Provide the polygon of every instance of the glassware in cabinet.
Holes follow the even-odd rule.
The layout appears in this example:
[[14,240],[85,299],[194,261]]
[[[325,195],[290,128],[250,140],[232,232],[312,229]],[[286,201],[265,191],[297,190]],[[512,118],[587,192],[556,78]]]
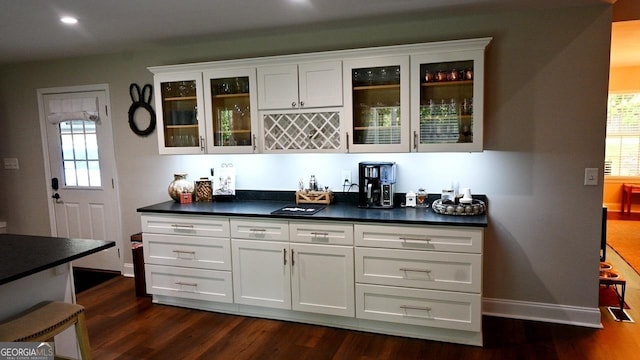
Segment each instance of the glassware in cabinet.
[[484,50],[490,39],[473,39],[450,43],[450,53],[441,49],[441,53],[427,54],[428,53],[411,55],[411,107],[412,151],[482,151],[483,129]]
[[156,104],[158,109],[158,131],[159,149],[161,154],[181,154],[200,153],[204,151],[204,143],[202,137],[204,125],[199,119],[198,109],[201,108],[201,77],[199,72],[192,74],[175,74],[157,75],[155,79]]
[[409,98],[408,73],[408,57],[401,56],[345,61],[345,73],[348,77],[345,86],[345,104],[347,116],[351,121],[348,127],[350,131],[349,150],[353,152],[366,152],[407,151],[409,122],[408,111]]
[[255,91],[255,69],[250,69],[211,71],[204,73],[207,120],[209,124],[207,138],[209,152],[230,153],[242,153],[253,152],[257,150],[257,140],[254,132],[257,127],[257,111]]

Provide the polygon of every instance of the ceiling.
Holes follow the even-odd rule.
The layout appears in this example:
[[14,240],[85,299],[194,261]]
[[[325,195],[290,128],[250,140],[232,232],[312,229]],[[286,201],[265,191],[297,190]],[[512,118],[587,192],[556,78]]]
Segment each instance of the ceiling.
[[[363,21],[382,17],[424,14],[432,15],[440,11],[472,12],[480,10],[544,8],[599,4],[616,0],[54,0],[0,0],[0,64],[100,54],[115,53],[183,41],[188,39],[218,36],[230,36],[268,30],[293,28],[297,26],[329,26],[333,23],[358,20]],[[59,19],[63,14],[78,17],[79,23],[72,26],[62,24]]]
[[635,20],[629,21],[614,22],[612,26],[611,60],[611,67],[615,67],[636,66],[640,65],[640,20]]

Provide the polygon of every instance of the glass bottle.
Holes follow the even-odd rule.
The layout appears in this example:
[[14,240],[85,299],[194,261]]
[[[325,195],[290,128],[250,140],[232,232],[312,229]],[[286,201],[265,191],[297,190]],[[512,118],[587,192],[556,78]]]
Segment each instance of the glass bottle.
[[419,188],[417,193],[416,194],[416,198],[417,206],[422,207],[427,206],[427,193],[424,188]]

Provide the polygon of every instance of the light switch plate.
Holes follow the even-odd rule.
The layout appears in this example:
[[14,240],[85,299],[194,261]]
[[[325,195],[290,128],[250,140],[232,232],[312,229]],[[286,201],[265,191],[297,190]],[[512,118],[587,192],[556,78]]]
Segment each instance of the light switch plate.
[[598,168],[585,168],[584,183],[585,186],[597,186],[598,184]]
[[15,170],[19,169],[19,163],[17,158],[4,158],[4,169],[10,169]]

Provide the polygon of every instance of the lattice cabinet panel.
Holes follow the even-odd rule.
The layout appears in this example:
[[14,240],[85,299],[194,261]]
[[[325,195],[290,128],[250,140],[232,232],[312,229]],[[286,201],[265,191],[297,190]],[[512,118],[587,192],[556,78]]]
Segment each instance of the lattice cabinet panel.
[[311,113],[285,113],[267,114],[263,115],[264,143],[264,152],[273,152],[293,150],[312,150],[316,151],[320,150],[329,152],[342,150],[342,146],[340,134],[340,112],[315,112]]

